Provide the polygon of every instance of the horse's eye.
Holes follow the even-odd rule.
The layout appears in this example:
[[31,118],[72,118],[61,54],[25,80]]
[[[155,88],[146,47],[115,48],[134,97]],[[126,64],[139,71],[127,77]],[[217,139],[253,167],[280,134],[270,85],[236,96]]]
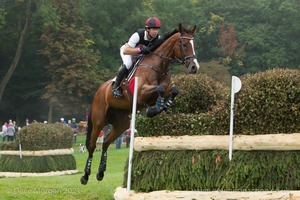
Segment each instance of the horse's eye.
[[188,44],[183,44],[183,46],[182,44],[183,48],[187,48]]

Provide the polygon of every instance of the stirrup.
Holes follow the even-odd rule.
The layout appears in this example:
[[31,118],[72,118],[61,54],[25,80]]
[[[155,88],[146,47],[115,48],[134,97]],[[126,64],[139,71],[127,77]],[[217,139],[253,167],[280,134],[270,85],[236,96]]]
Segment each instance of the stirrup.
[[115,98],[119,98],[123,97],[123,94],[120,88],[121,87],[116,87],[118,88],[112,89],[112,94]]

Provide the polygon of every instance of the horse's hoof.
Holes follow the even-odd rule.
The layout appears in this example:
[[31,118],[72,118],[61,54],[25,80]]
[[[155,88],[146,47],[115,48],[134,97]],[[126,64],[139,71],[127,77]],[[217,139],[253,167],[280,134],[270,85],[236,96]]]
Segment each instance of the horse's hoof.
[[88,181],[89,180],[87,180],[82,176],[80,180],[80,181],[82,185],[86,185]]
[[155,107],[151,107],[147,109],[146,112],[147,117],[151,117],[150,118],[154,117],[160,113],[162,111],[157,110]]
[[98,172],[96,176],[96,177],[98,181],[102,181],[104,177],[104,172]]

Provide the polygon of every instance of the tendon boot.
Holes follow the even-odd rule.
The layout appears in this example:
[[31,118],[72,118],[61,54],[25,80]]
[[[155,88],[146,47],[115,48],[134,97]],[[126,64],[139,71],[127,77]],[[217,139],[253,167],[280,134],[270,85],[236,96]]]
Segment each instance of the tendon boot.
[[112,88],[112,94],[115,98],[119,98],[123,97],[122,89],[121,89],[120,85],[122,81],[128,73],[128,70],[124,64],[122,64],[121,68],[119,70]]

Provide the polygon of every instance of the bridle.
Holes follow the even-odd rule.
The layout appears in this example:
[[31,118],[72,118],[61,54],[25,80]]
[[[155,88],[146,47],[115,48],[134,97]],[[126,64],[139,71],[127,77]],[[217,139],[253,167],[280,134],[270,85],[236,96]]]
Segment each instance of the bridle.
[[[197,58],[195,54],[186,56],[184,55],[183,48],[184,48],[182,43],[182,39],[193,40],[195,39],[192,37],[182,36],[179,32],[179,36],[178,38],[179,42],[180,54],[181,55],[180,58],[176,57],[175,58],[171,57],[167,57],[162,55],[163,54],[158,54],[154,52],[155,55],[163,59],[170,61],[172,63],[177,63],[181,64],[185,63],[187,65],[186,61],[189,60],[190,60],[189,64],[192,60],[192,59]],[[178,46],[174,46],[173,51],[175,51],[175,48]]]
[[[182,44],[182,39],[193,40],[195,39],[192,37],[182,36],[181,33],[179,33],[178,40],[179,45],[177,46],[176,44],[173,48],[173,53],[178,46],[179,46],[180,50],[180,58],[176,57],[168,57],[161,54],[159,54],[154,51],[153,53],[160,58],[168,61],[171,63],[177,63],[182,64],[184,63],[187,67],[193,59],[197,58],[195,54],[185,56],[184,53],[183,49],[184,44]],[[146,64],[140,64],[141,66],[145,66],[150,68],[159,74],[160,79],[166,75],[169,74],[171,67],[167,69],[162,72],[159,70],[154,66]],[[187,60],[189,60],[189,61],[187,64]]]

